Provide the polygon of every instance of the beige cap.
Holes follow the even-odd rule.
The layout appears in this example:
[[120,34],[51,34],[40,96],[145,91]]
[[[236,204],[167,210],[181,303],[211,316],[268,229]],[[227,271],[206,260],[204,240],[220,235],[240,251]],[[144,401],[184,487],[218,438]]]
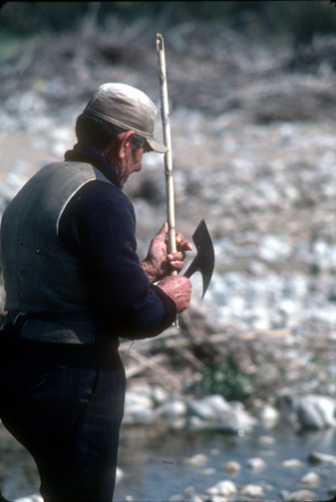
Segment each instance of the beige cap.
[[157,108],[151,99],[144,93],[138,89],[126,84],[118,83],[105,83],[100,86],[82,113],[98,117],[108,122],[127,130],[132,130],[137,134],[145,138],[151,150],[161,153],[166,153],[168,150],[166,146],[153,137],[155,119],[157,114]]

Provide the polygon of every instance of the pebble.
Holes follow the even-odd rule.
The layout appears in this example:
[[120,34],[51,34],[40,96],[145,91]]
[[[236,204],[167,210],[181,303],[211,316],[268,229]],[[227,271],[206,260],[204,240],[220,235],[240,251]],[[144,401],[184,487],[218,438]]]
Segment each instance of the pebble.
[[315,500],[314,494],[315,493],[309,490],[303,489],[304,490],[299,490],[291,492],[286,491],[282,491],[281,494],[283,498],[284,501],[289,502],[308,502],[314,500]]
[[234,461],[229,461],[224,465],[224,469],[227,473],[231,474],[235,474],[239,473],[241,469],[241,465],[238,462]]
[[143,392],[128,391],[126,392],[125,401],[125,406],[126,412],[135,408],[150,409],[152,409],[153,405],[152,400],[150,396],[146,395],[146,390],[144,394]]
[[159,405],[164,403],[169,399],[169,395],[167,391],[162,387],[157,385],[154,385],[152,388],[152,393],[151,393],[153,401],[156,404],[154,405]]
[[324,396],[306,395],[298,400],[294,405],[297,412],[297,418],[302,428],[322,429],[336,425],[335,415],[336,409],[336,401],[328,397]]
[[268,405],[264,405],[260,411],[258,417],[261,421],[264,426],[268,428],[272,428],[273,427],[279,422],[280,418],[280,414],[278,410],[277,411],[275,407]]
[[205,493],[210,495],[229,496],[235,495],[237,492],[237,488],[235,484],[232,481],[228,480],[223,480],[208,488]]
[[308,472],[307,474],[302,477],[301,481],[304,485],[312,487],[315,487],[319,485],[320,481],[320,477],[317,473],[313,472]]
[[185,465],[192,467],[198,467],[203,466],[207,463],[208,459],[208,458],[206,455],[202,454],[196,454],[191,457],[185,459],[184,461]]
[[203,420],[210,421],[222,421],[227,415],[231,410],[229,403],[225,400],[223,396],[219,395],[210,395],[212,396],[207,396],[201,400],[195,401],[189,404],[188,412],[190,416],[195,416]]
[[127,425],[133,424],[146,425],[153,423],[156,418],[156,413],[153,409],[153,403],[151,397],[145,394],[138,393],[131,391],[127,391],[125,398],[125,407],[123,423]]
[[248,484],[244,486],[240,491],[241,494],[250,497],[263,497],[264,495],[264,490],[262,486],[254,484]]
[[162,405],[158,412],[161,417],[165,418],[169,418],[184,417],[187,413],[187,405],[184,400],[175,398],[171,398],[173,399],[167,399]]
[[308,457],[308,461],[313,464],[318,464],[323,463],[331,465],[336,466],[336,456],[334,455],[327,454],[320,452],[316,451],[312,451],[309,455]]
[[155,412],[150,409],[134,408],[132,410],[128,410],[124,417],[123,422],[124,425],[149,425],[155,422],[157,417]]
[[296,468],[301,466],[302,464],[302,462],[298,459],[286,459],[288,460],[284,460],[281,464],[283,467],[290,468]]
[[255,457],[247,460],[247,464],[250,469],[254,471],[259,471],[265,469],[266,465],[265,461],[261,458],[259,457]]
[[302,429],[311,429],[320,430],[336,426],[336,421],[335,417],[336,413],[336,400],[327,396],[308,394],[304,395],[295,395],[287,396],[282,402],[282,408],[285,413],[287,413],[296,426]]

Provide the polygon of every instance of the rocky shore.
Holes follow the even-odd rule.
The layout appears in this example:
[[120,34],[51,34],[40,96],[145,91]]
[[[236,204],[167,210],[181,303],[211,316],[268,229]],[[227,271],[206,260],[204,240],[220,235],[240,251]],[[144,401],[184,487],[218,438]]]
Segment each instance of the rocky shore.
[[[201,218],[205,219],[213,238],[216,256],[216,269],[209,289],[203,302],[199,278],[194,276],[194,296],[190,310],[180,317],[180,329],[172,328],[156,339],[134,342],[122,341],[121,350],[128,378],[124,427],[144,426],[193,431],[211,430],[242,437],[263,426],[272,438],[272,429],[282,422],[290,424],[294,434],[301,430],[335,430],[336,271],[336,158],[335,127],[336,111],[334,38],[316,38],[308,48],[294,49],[287,43],[264,43],[218,27],[198,27],[187,24],[170,30],[166,34],[171,104],[177,220],[179,228],[189,239]],[[59,158],[74,142],[73,123],[92,91],[103,81],[122,81],[138,86],[152,96],[159,106],[159,91],[154,44],[155,34],[147,27],[130,32],[122,32],[114,25],[113,35],[89,33],[91,43],[81,45],[78,41],[85,33],[64,36],[56,43],[46,35],[32,40],[13,59],[1,64],[0,146],[3,153],[0,174],[0,211],[33,172],[45,163]],[[144,256],[149,240],[165,218],[164,180],[161,156],[150,155],[145,158],[142,174],[131,179],[127,191],[134,202],[138,217],[139,254]],[[226,478],[196,494],[191,487],[172,500],[211,501],[264,499],[268,492],[262,484],[238,485],[229,475],[243,466],[230,463],[225,470]],[[312,500],[315,488],[324,481],[313,467],[321,464],[336,465],[336,457],[326,457],[323,451],[312,451],[304,478],[298,480],[298,491],[281,493],[282,500]],[[262,470],[264,458],[247,459],[251,471]],[[207,458],[200,457],[185,459],[189,465],[207,464]],[[336,494],[335,485],[329,478],[327,498]],[[295,469],[296,459],[288,458],[286,468]],[[40,502],[39,497],[19,501]]]

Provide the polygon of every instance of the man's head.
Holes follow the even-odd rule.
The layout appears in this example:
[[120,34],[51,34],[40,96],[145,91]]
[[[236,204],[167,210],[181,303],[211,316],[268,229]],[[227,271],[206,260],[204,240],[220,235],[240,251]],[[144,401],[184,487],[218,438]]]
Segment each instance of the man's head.
[[100,119],[109,124],[116,126],[125,131],[134,131],[136,135],[145,139],[146,147],[146,151],[155,151],[160,153],[164,153],[168,150],[163,144],[154,138],[154,125],[157,112],[156,106],[148,96],[138,89],[126,84],[118,83],[106,83],[100,86],[83,111],[83,115]]
[[113,166],[118,176],[121,188],[131,174],[141,169],[142,156],[144,152],[154,151],[165,153],[168,149],[153,137],[154,125],[156,114],[156,107],[149,97],[139,90],[126,84],[110,83],[101,85],[77,120],[76,129],[79,146],[90,146],[98,149]]

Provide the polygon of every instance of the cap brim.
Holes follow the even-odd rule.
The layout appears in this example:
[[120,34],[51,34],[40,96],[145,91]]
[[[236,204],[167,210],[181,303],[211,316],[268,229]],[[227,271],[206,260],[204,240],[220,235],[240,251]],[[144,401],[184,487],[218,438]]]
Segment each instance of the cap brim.
[[168,149],[164,144],[153,138],[147,139],[149,138],[146,138],[146,142],[147,142],[151,150],[160,153],[167,153],[168,151]]

